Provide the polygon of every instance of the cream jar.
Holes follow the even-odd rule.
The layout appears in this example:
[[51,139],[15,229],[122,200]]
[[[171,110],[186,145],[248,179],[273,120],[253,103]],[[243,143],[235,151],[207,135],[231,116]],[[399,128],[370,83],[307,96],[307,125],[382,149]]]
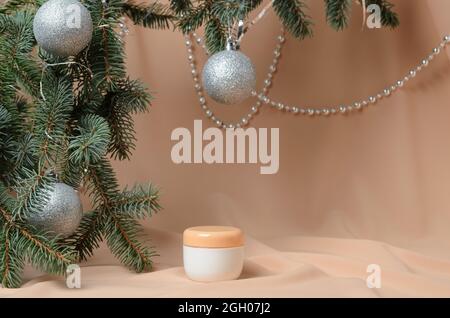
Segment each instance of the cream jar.
[[200,226],[198,227],[192,227],[185,230],[183,236],[183,254],[184,268],[187,276],[194,281],[208,282],[238,279],[242,271],[244,260],[244,236],[242,231],[238,228],[225,226]]

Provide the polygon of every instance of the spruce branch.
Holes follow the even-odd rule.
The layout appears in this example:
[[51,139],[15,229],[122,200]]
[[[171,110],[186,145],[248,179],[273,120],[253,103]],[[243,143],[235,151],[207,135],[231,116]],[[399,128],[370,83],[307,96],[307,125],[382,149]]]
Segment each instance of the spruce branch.
[[8,111],[4,106],[0,105],[0,134],[2,134],[3,138],[6,134],[5,131],[11,127],[11,119],[12,119],[11,115]]
[[199,2],[195,7],[191,5],[182,7],[185,8],[179,14],[180,18],[178,24],[181,30],[185,33],[196,30],[204,25],[205,30],[206,46],[211,54],[224,49],[226,45],[226,40],[229,35],[227,32],[230,26],[234,25],[236,21],[247,18],[250,13],[263,2],[260,0],[218,0],[214,1],[208,0]]
[[66,267],[74,262],[74,253],[71,247],[58,244],[57,238],[49,239],[48,233],[35,233],[24,224],[14,226],[14,234],[15,244],[22,255],[26,255],[26,260],[30,262],[35,268],[51,274],[64,275]]
[[187,12],[191,9],[193,5],[191,0],[170,0],[170,8],[175,14],[180,15],[185,14],[183,13]]
[[136,4],[132,2],[128,1],[123,4],[123,9],[125,14],[137,25],[138,25],[155,29],[164,29],[169,28],[171,24],[175,18],[170,12],[168,7],[157,2],[153,3],[149,5],[141,4]]
[[122,0],[109,0],[106,6],[101,1],[93,0],[86,0],[85,6],[90,10],[93,23],[95,27],[93,33],[91,43],[87,51],[88,62],[93,75],[93,83],[95,88],[100,88],[104,87],[111,88],[115,86],[115,81],[122,78],[126,77],[123,44],[119,36],[115,30],[118,24],[118,19],[122,16],[123,4]]
[[326,15],[328,24],[336,30],[342,30],[348,26],[348,22],[351,8],[352,2],[351,0],[325,0],[326,11]]
[[8,175],[18,180],[22,179],[26,179],[28,176],[26,172],[30,170],[33,170],[36,166],[37,159],[34,155],[34,150],[33,137],[31,133],[27,132],[13,141],[15,151],[12,155],[11,160],[12,167],[8,173]]
[[249,14],[253,10],[261,4],[263,0],[217,0],[212,3],[210,11],[211,16],[220,20],[222,24],[228,25],[232,25],[235,21],[240,20],[244,20]]
[[80,260],[84,260],[93,255],[94,248],[98,248],[104,231],[105,219],[113,204],[113,198],[119,195],[118,184],[114,176],[112,167],[106,159],[104,157],[95,164],[91,164],[87,169],[86,182],[87,192],[94,206],[94,210],[84,215],[80,225],[74,234],[65,240],[67,244],[73,246]]
[[83,218],[77,230],[74,234],[69,237],[65,239],[65,243],[70,246],[73,246],[77,254],[77,259],[81,261],[86,260],[94,254],[94,250],[99,247],[100,242],[102,239],[102,231],[104,227],[104,223],[105,213],[95,210],[84,214]]
[[113,170],[107,160],[103,159],[90,168],[88,176],[89,180],[88,192],[95,203],[95,211],[85,217],[78,231],[71,239],[76,242],[76,248],[81,258],[92,255],[93,249],[97,247],[102,234],[106,239],[108,245],[115,256],[126,266],[140,272],[151,268],[151,257],[157,254],[137,240],[142,227],[133,219],[151,215],[159,209],[158,195],[155,189],[149,186],[147,189],[135,187],[132,191],[125,190],[119,193],[117,182],[113,176],[105,172]]
[[[14,75],[10,71],[6,63],[0,63],[0,104],[7,109],[10,113],[14,113],[18,114],[18,111],[14,104],[14,101],[16,97],[16,83]],[[4,39],[1,35],[0,37],[0,58],[3,62],[7,58],[4,51],[1,48],[5,47],[4,46]],[[16,118],[13,118],[14,121]],[[18,124],[17,122],[14,124]]]
[[54,70],[47,69],[43,81],[43,93],[46,100],[40,100],[34,114],[34,127],[33,131],[34,135],[35,153],[38,158],[41,165],[49,164],[50,165],[55,162],[57,153],[59,153],[60,147],[66,139],[66,129],[73,107],[73,102],[72,87],[69,79],[65,76],[54,73]]
[[[106,4],[96,0],[82,1],[90,12],[94,27],[91,44],[77,56],[69,59],[70,65],[63,65],[68,59],[51,55],[43,50],[33,50],[36,46],[32,23],[34,13],[44,0],[9,0],[7,4],[0,4],[0,118],[0,262],[0,283],[8,287],[19,287],[23,264],[28,261],[37,268],[46,272],[62,275],[71,261],[89,258],[102,239],[106,238],[113,253],[130,268],[140,271],[150,267],[153,251],[138,240],[140,226],[134,219],[149,216],[159,208],[157,194],[155,188],[144,188],[120,191],[114,172],[106,156],[130,157],[135,139],[132,114],[147,111],[152,97],[140,81],[130,79],[126,76],[123,42],[116,32],[121,16],[128,14],[135,18],[136,22],[151,28],[167,27],[172,15],[168,8],[159,4],[143,5],[125,4],[123,0],[108,0]],[[93,203],[93,210],[85,215],[79,227],[71,237],[62,239],[41,232],[26,222],[29,216],[44,209],[55,183],[61,181],[77,189],[84,180],[87,184],[87,192]],[[52,171],[59,173],[58,180]]]
[[87,177],[87,192],[93,203],[95,208],[100,208],[97,210],[101,211],[103,206],[107,206],[109,209],[113,204],[113,198],[117,197],[120,192],[118,183],[114,174],[114,171],[110,163],[106,158],[103,158],[94,165],[92,165],[88,168]]
[[206,0],[194,7],[191,7],[189,11],[184,13],[179,17],[178,26],[183,33],[186,34],[197,29],[202,26],[209,16],[211,8],[214,2],[213,0]]
[[7,109],[0,104],[0,176],[7,174],[9,169],[11,168],[11,160],[14,154],[14,140],[12,136],[10,136],[10,132],[12,125],[11,120],[12,122],[12,116]]
[[157,188],[156,190],[151,184],[146,186],[140,185],[135,185],[131,190],[124,189],[120,195],[117,199],[114,205],[114,211],[119,214],[124,215],[138,219],[143,219],[152,215],[160,210],[161,208],[158,201],[159,195]]
[[372,4],[374,4],[378,5],[381,9],[381,24],[385,27],[396,28],[400,23],[397,13],[393,12],[394,5],[388,1],[386,0],[366,0],[366,6],[368,6]]
[[24,265],[24,261],[23,256],[14,251],[14,245],[11,239],[10,234],[10,228],[7,226],[3,226],[0,231],[0,284],[7,288],[20,287],[22,280],[21,275],[23,271]]
[[312,35],[312,23],[308,15],[304,12],[305,6],[301,1],[297,0],[283,1],[285,0],[275,0],[273,3],[273,7],[276,13],[279,17],[283,23],[285,27],[289,30],[292,35],[299,39],[303,39]]
[[105,102],[109,102],[110,106],[108,106],[109,110],[108,115],[105,117],[109,124],[111,132],[111,140],[108,151],[112,157],[120,160],[129,159],[133,150],[135,149],[135,142],[136,140],[134,126],[134,122],[131,114],[117,103],[113,93],[109,93],[105,98]]
[[7,14],[12,14],[20,10],[36,11],[36,7],[40,7],[46,0],[6,0],[3,5],[4,6],[0,6],[0,13]]
[[0,14],[0,58],[6,67],[6,71],[14,74],[16,82],[29,94],[34,97],[37,93],[39,88],[39,77],[40,73],[35,63],[29,55],[31,52],[35,42],[32,30],[33,15],[28,12],[19,12],[14,15],[10,15]]
[[47,233],[40,233],[31,228],[21,221],[15,220],[11,212],[16,201],[8,194],[8,189],[0,185],[0,222],[3,226],[0,235],[5,244],[1,244],[0,251],[0,258],[6,261],[0,267],[0,273],[4,285],[10,287],[19,287],[21,281],[18,278],[22,271],[24,262],[28,261],[35,267],[48,273],[54,274],[63,275],[67,266],[73,262],[73,251],[70,247],[59,245],[56,238],[49,239]]
[[115,88],[107,92],[106,94],[99,114],[107,120],[111,131],[111,140],[108,151],[113,158],[121,160],[129,159],[135,147],[135,137],[134,122],[132,114],[147,111],[152,98],[141,83],[135,80],[125,79],[116,82]]
[[85,167],[100,160],[106,154],[110,140],[110,130],[107,121],[101,117],[93,114],[89,114],[81,118],[79,125],[76,129],[79,134],[71,137],[70,143],[68,149],[69,153],[69,158],[74,164]]
[[152,268],[152,257],[158,255],[148,247],[144,245],[139,241],[138,237],[141,232],[141,226],[132,218],[122,215],[112,213],[107,216],[104,232],[108,245],[115,256],[127,267],[137,272],[141,272],[149,270]]
[[24,167],[21,172],[24,177],[17,180],[16,184],[14,185],[14,189],[17,194],[17,203],[16,207],[13,211],[14,217],[17,219],[24,220],[28,216],[34,213],[37,213],[44,208],[49,199],[49,195],[53,189],[53,185],[55,181],[54,176],[46,175],[42,172],[38,172],[34,170],[30,170]]
[[215,53],[225,49],[227,41],[227,36],[226,29],[219,19],[211,19],[206,22],[205,33],[206,37],[205,38],[205,42],[209,52],[211,53]]

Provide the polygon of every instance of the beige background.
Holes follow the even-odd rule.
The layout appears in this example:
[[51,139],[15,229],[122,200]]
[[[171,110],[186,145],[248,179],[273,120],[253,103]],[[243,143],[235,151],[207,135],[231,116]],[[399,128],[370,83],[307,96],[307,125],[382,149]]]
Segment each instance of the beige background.
[[[253,122],[254,127],[280,127],[280,169],[277,175],[260,175],[258,165],[174,165],[170,159],[171,131],[177,127],[193,128],[193,119],[204,119],[194,91],[181,35],[170,31],[133,30],[127,39],[130,72],[149,84],[156,98],[150,113],[136,118],[138,137],[137,149],[132,161],[115,164],[122,183],[143,182],[150,179],[161,187],[164,211],[152,220],[152,226],[181,232],[187,226],[212,223],[237,225],[258,238],[276,237],[280,235],[310,235],[352,237],[381,240],[406,247],[432,237],[443,243],[448,237],[449,214],[450,152],[449,106],[449,63],[444,54],[404,90],[366,112],[346,117],[320,118],[297,117],[266,108]],[[395,1],[402,23],[398,31],[361,30],[361,13],[355,5],[351,28],[338,34],[326,26],[322,1],[309,1],[311,15],[316,24],[314,37],[301,43],[288,37],[272,92],[273,97],[286,103],[315,106],[348,103],[371,94],[396,81],[432,49],[450,29],[449,1]],[[258,70],[260,84],[272,57],[272,52],[279,29],[277,20],[272,12],[245,37],[242,50],[252,58]],[[218,113],[227,118],[237,118],[248,110],[250,103],[238,106],[213,106]]]
[[[265,107],[253,123],[254,127],[280,127],[280,169],[277,175],[260,175],[257,165],[174,165],[170,159],[172,129],[179,127],[192,128],[194,119],[204,119],[194,92],[181,34],[170,31],[156,31],[131,28],[127,41],[129,71],[133,76],[143,79],[154,93],[155,99],[150,113],[136,117],[137,148],[131,161],[113,163],[123,185],[150,180],[160,187],[164,210],[144,224],[161,256],[156,261],[156,272],[136,275],[119,266],[103,247],[83,269],[83,290],[66,290],[62,281],[28,272],[28,281],[22,290],[0,291],[0,295],[19,296],[276,296],[304,297],[321,296],[375,297],[380,296],[450,296],[450,168],[450,107],[450,54],[449,47],[430,67],[398,93],[362,113],[344,117],[320,118],[294,117]],[[323,1],[308,1],[311,15],[315,22],[315,36],[300,43],[288,36],[271,96],[290,104],[318,106],[348,103],[374,93],[393,83],[430,52],[450,29],[450,2],[443,0],[394,0],[402,25],[396,30],[361,30],[361,11],[354,5],[352,24],[345,32],[336,33],[325,24]],[[239,281],[210,284],[191,283],[183,274],[181,258],[181,232],[185,227],[205,224],[236,225],[246,232],[248,240],[245,273]],[[260,84],[272,57],[272,52],[280,27],[275,15],[271,13],[246,36],[242,49],[255,63]],[[382,289],[376,290],[366,288],[366,266],[373,262],[382,267]],[[250,104],[227,107],[214,105],[214,110],[230,120],[247,111]]]

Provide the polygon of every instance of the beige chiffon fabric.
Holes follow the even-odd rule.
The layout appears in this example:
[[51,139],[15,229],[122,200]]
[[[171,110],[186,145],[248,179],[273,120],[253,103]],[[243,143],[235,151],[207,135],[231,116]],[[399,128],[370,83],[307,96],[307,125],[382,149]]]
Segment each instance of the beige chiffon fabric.
[[[450,52],[449,48],[412,82],[399,92],[364,112],[343,117],[321,118],[295,117],[265,107],[253,122],[253,127],[280,127],[280,169],[276,175],[260,175],[257,165],[175,165],[170,159],[172,130],[178,127],[192,128],[194,119],[204,119],[203,126],[209,125],[203,116],[194,91],[182,36],[176,32],[131,28],[131,34],[126,39],[130,74],[147,82],[155,98],[150,114],[136,116],[137,146],[132,161],[114,162],[122,185],[150,180],[160,187],[164,210],[144,223],[145,230],[159,253],[152,273],[135,274],[120,265],[103,245],[93,258],[82,265],[82,289],[67,290],[63,280],[27,269],[25,283],[21,289],[0,291],[2,297],[264,297],[450,297]],[[315,22],[315,37],[300,42],[288,37],[270,96],[289,104],[319,106],[344,104],[370,95],[398,79],[430,52],[450,29],[450,2],[446,0],[394,0],[402,25],[396,30],[361,30],[362,13],[355,4],[351,26],[338,34],[326,25],[322,1],[308,1],[311,15]],[[182,266],[182,230],[195,225],[234,225],[244,230],[247,239],[245,268],[240,280],[205,284],[190,281],[184,274]],[[260,84],[272,59],[272,53],[280,26],[272,12],[245,36],[242,50],[254,60]],[[250,103],[236,106],[211,105],[223,118],[234,119],[248,110]],[[366,282],[368,264],[378,264],[381,269],[381,289],[368,289]]]

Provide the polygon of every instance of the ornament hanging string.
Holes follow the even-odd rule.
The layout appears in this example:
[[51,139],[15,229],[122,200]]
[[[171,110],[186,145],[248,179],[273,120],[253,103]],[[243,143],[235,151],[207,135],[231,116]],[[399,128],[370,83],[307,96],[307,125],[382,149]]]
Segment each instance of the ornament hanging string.
[[[272,6],[275,0],[271,0],[257,15],[251,22],[246,25],[242,19],[238,21],[238,28],[242,21],[241,30],[235,31],[235,26],[231,26],[231,23],[228,23],[227,32],[229,36],[228,40],[234,33],[235,37],[235,42],[239,47],[239,44],[242,40],[246,33],[264,17],[265,17],[268,11]],[[200,36],[199,38],[196,32],[191,32],[194,37],[199,43],[202,42]],[[202,48],[204,49],[207,56],[211,55],[205,44],[202,44]],[[183,17],[183,13],[179,13],[179,17]],[[127,34],[129,31],[124,32]]]
[[86,66],[77,62],[71,61],[67,62],[55,63],[46,63],[44,62],[43,68],[41,73],[40,86],[40,94],[44,102],[45,100],[46,102],[45,94],[44,96],[43,89],[43,80],[45,72],[46,71],[48,67],[58,66],[65,65],[77,65],[82,67],[86,69],[89,73],[92,79],[93,75],[93,74],[91,70]]
[[271,0],[258,14],[248,25],[244,27],[241,34],[237,38],[237,42],[240,43],[242,39],[250,28],[251,28],[256,24],[266,15],[268,11],[272,6],[275,0]]
[[[58,155],[56,155],[54,159],[51,158],[47,156],[47,160],[49,164],[49,167],[45,173],[45,175],[49,175],[53,174],[56,180],[59,180],[59,175],[57,171],[57,167]],[[44,131],[44,132],[47,138],[53,142],[56,140],[49,134],[47,130]]]
[[[40,93],[41,97],[44,102],[46,101],[46,98],[43,92],[43,79],[45,72],[47,69],[49,67],[65,65],[77,65],[82,67],[87,70],[91,77],[92,79],[93,75],[93,74],[91,70],[86,66],[77,62],[71,61],[67,61],[69,62],[53,63],[46,63],[44,62],[43,68],[41,73],[41,77],[39,85],[40,85]],[[58,158],[50,159],[52,158],[47,158],[48,162],[50,163],[50,167],[47,169],[46,174],[53,173],[54,173],[57,180],[59,181],[59,176],[57,172],[56,166],[58,161]],[[46,137],[53,141],[54,139],[47,131],[43,132],[45,133]]]
[[360,0],[359,4],[361,4],[362,5],[363,13],[362,30],[366,29],[365,28],[366,20],[366,12],[367,14],[366,9],[367,11],[366,6],[366,0]]

